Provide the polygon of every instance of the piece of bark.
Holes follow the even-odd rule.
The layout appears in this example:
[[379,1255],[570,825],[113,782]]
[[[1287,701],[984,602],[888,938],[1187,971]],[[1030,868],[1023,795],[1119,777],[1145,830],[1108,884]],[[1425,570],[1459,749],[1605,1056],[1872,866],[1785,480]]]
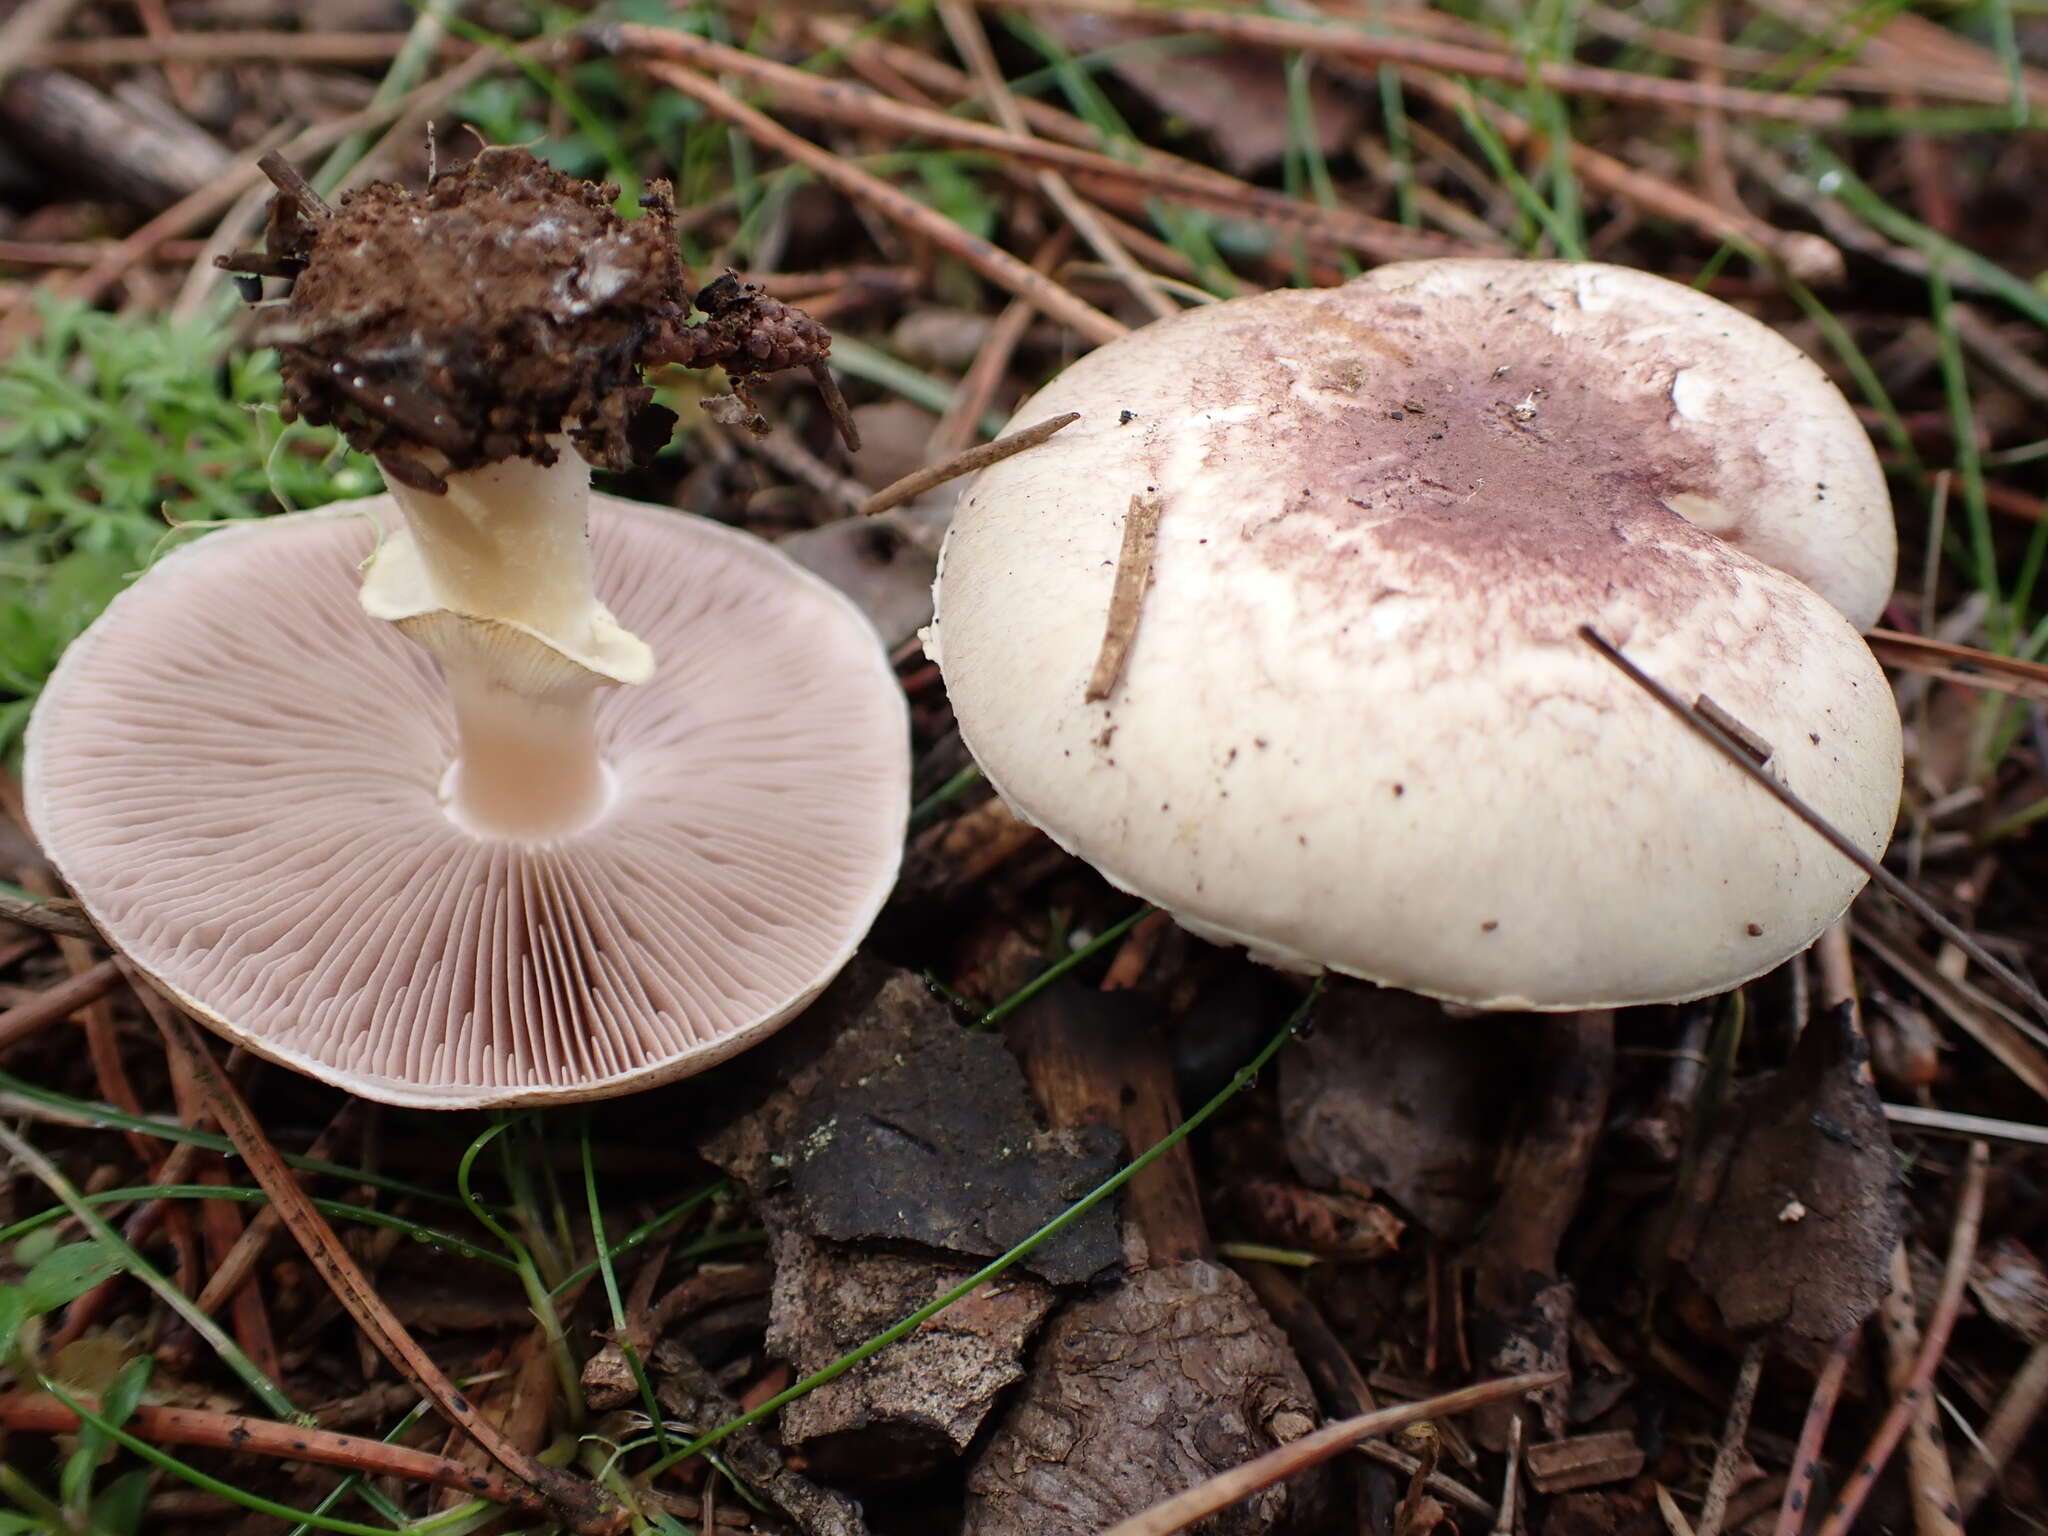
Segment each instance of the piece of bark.
[[[991,1280],[904,1339],[785,1408],[780,1425],[784,1442],[801,1448],[812,1471],[828,1482],[868,1491],[913,1484],[965,1453],[1002,1393],[1022,1376],[1024,1348],[1054,1305],[1053,1291],[1023,1277]],[[969,1271],[922,1257],[839,1248],[805,1235],[775,1197],[759,1208],[770,1228],[777,1278],[766,1344],[802,1378],[957,1285]]]
[[1428,1232],[1451,1241],[1469,1236],[1491,1195],[1500,1126],[1508,1116],[1520,1074],[1507,1020],[1449,1018],[1439,1004],[1410,993],[1333,984],[1318,1014],[1315,1031],[1280,1056],[1279,1089],[1287,1153],[1300,1177],[1311,1186],[1360,1192],[1374,1189],[1396,1202]]
[[[1088,1536],[1314,1428],[1314,1398],[1301,1368],[1241,1277],[1213,1262],[1191,1163],[1184,1144],[1158,1159],[1126,1186],[1125,1245],[1135,1270],[1106,1294],[1064,1304],[1041,1334],[1029,1372],[968,1476],[967,1536]],[[1137,1152],[1149,1148],[1180,1123],[1170,1059],[1150,1003],[1136,992],[1095,993],[1062,983],[1013,1016],[1007,1032],[1053,1125],[1115,1125]],[[1312,1530],[1325,1501],[1325,1481],[1303,1477],[1270,1488],[1203,1524],[1215,1536],[1265,1536],[1287,1522]]]
[[157,212],[212,181],[228,168],[233,156],[221,143],[166,107],[107,96],[73,75],[59,71],[34,69],[18,71],[0,92],[0,112],[15,142],[49,172],[59,173],[70,184],[115,197],[149,212]]
[[[1608,1009],[1547,1017],[1538,1026],[1538,1043],[1546,1062],[1535,1082],[1530,1119],[1512,1155],[1487,1230],[1472,1250],[1474,1337],[1486,1365],[1496,1372],[1570,1369],[1570,1334],[1575,1309],[1572,1285],[1558,1279],[1558,1248],[1579,1207],[1595,1147],[1604,1127],[1614,1072],[1614,1016]],[[1572,1382],[1565,1379],[1528,1397],[1549,1440],[1564,1437]],[[1512,1404],[1473,1414],[1474,1434],[1491,1450],[1506,1446],[1508,1420],[1521,1410]]]
[[1649,1478],[1626,1488],[1568,1493],[1552,1500],[1541,1525],[1542,1536],[1671,1536],[1672,1529],[1661,1516]]
[[1860,1033],[1838,1009],[1805,1030],[1788,1065],[1745,1086],[1728,1113],[1739,1118],[1738,1143],[1689,1262],[1691,1272],[1717,1304],[1727,1325],[1739,1331],[1778,1326],[1805,1339],[1833,1339],[1874,1314],[1890,1287],[1889,1257],[1899,1238],[1902,1214],[1896,1160]]
[[[968,1161],[942,1170],[912,1138],[895,1137],[891,1178],[904,1198],[878,1221],[840,1222],[835,1230],[921,1251],[883,1251],[828,1241],[809,1228],[790,1171],[799,1166],[814,1197],[831,1158],[805,1155],[821,1122],[834,1117],[869,1140],[891,1138],[869,1111],[924,1098],[920,1137],[929,1144],[932,1073],[914,1065],[925,1048],[991,1079],[949,1088],[1002,1109],[995,1079],[1006,1073],[1012,1101],[987,1130],[1015,1146],[1053,1147],[1028,1118],[1021,1077],[996,1040],[973,1042],[930,988],[908,973],[858,959],[800,1020],[737,1063],[722,1105],[706,1107],[725,1121],[703,1137],[700,1150],[745,1187],[769,1233],[776,1267],[769,1311],[768,1347],[801,1376],[818,1369],[958,1283],[994,1247],[985,1221],[972,1256],[946,1256],[929,1243],[972,1228],[955,1198],[944,1221],[931,1218],[926,1203],[943,1191],[956,1197],[974,1158],[996,1161],[994,1146],[956,1147]],[[910,1483],[938,1472],[970,1444],[1002,1390],[1024,1374],[1022,1348],[1054,1299],[1046,1287],[1014,1272],[785,1410],[781,1435],[827,1475],[868,1489]],[[1118,1258],[1112,1213],[1065,1251],[1084,1274]],[[922,1187],[899,1182],[905,1168],[925,1167],[933,1182]],[[857,1139],[851,1130],[835,1140],[843,1150]],[[821,1208],[847,1213],[828,1197]]]
[[[1030,1114],[1022,1072],[998,1038],[966,1031],[947,1021],[922,1034],[895,1062],[846,1081],[824,1083],[812,1096],[786,1155],[802,1230],[838,1243],[910,1243],[952,1254],[989,1259],[1007,1251],[1108,1178],[1119,1165],[1120,1140],[1106,1125],[1039,1130]],[[1104,1204],[1029,1252],[1016,1267],[1056,1284],[1081,1284],[1119,1261],[1114,1208]]]
[[[968,1477],[966,1536],[1087,1536],[1310,1430],[1315,1422],[1306,1385],[1279,1335],[1235,1274],[1203,1259],[1138,1271],[1105,1295],[1065,1305],[1043,1332],[1030,1374]],[[1219,1515],[1203,1527],[1208,1536],[1262,1536],[1287,1520],[1299,1494],[1294,1484],[1279,1484]]]
[[1552,1494],[1630,1480],[1642,1471],[1647,1457],[1630,1432],[1623,1430],[1576,1437],[1528,1446],[1523,1459],[1531,1483],[1539,1492]]
[[993,796],[914,835],[908,850],[897,900],[953,898],[975,887],[1011,859],[1044,839],[1043,831],[1018,817],[1000,798]]

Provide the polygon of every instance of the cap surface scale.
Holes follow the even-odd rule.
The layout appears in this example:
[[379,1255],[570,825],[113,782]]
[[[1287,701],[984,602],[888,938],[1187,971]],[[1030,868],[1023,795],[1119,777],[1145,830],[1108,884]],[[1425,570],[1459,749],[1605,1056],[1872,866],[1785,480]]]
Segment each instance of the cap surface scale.
[[355,594],[359,569],[393,514],[385,497],[208,534],[155,565],[65,655],[31,723],[27,752],[29,818],[48,852],[108,937],[227,1035],[263,1055],[373,1099],[446,1108],[602,1097],[694,1072],[736,1052],[798,1011],[844,965],[893,884],[907,811],[908,737],[903,696],[868,623],[842,595],[751,536],[666,510],[594,495],[590,529],[600,597],[660,660],[648,682],[603,693],[596,708],[613,798],[597,825],[553,842],[480,839],[457,827],[439,801],[454,745],[450,706],[431,657],[390,626],[366,623]]
[[[1873,854],[1894,821],[1901,772],[1899,723],[1888,685],[1851,623],[1803,583],[1725,543],[1672,506],[1768,506],[1804,492],[1822,451],[1728,468],[1735,398],[1685,384],[1668,327],[1618,288],[1559,264],[1411,263],[1334,290],[1279,293],[1193,310],[1106,346],[1073,365],[1016,413],[1020,422],[1074,410],[1084,417],[1057,437],[984,472],[965,495],[941,559],[931,636],[965,740],[1006,800],[1111,879],[1200,932],[1281,964],[1314,965],[1485,1007],[1548,1010],[1699,997],[1761,973],[1810,942],[1861,887],[1854,867],[1691,733],[1580,638],[1586,623],[1686,700],[1704,692],[1774,749],[1769,768]],[[1161,507],[1153,562],[1119,681],[1091,704],[1083,696],[1103,640],[1124,522],[1134,492],[1156,491]],[[1426,281],[1425,265],[1505,268],[1514,281],[1489,290]],[[1889,555],[1851,569],[1834,595],[1861,615]]]

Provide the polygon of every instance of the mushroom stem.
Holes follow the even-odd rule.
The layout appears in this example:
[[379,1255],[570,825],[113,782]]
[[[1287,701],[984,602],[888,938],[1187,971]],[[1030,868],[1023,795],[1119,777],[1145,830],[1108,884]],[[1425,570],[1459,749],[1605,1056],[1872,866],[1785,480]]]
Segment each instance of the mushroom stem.
[[597,601],[587,529],[591,468],[565,440],[557,439],[554,465],[515,458],[445,475],[445,493],[426,491],[391,478],[391,490],[407,526],[387,536],[366,569],[361,596],[366,613],[395,623],[435,656],[450,692],[458,742],[440,793],[449,817],[475,836],[532,841],[567,836],[593,823],[608,805],[611,791],[594,722],[597,689],[645,680],[652,672],[652,654]]
[[589,687],[560,696],[531,698],[503,687],[474,667],[443,666],[457,725],[457,752],[440,789],[443,802],[452,820],[476,836],[536,840],[568,835],[595,822],[609,803],[611,780],[602,759],[595,722],[596,687]]
[[433,494],[387,475],[387,484],[403,516],[437,603],[451,612],[520,624],[572,654],[588,648],[596,603],[587,530],[591,468],[571,446],[558,440],[557,461],[548,467],[520,457],[445,476],[446,494]]

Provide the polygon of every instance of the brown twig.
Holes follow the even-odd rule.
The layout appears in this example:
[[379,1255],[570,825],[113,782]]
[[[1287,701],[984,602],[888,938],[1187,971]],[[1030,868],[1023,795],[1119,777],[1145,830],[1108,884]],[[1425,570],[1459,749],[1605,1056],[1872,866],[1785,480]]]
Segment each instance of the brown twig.
[[[172,33],[161,36],[107,37],[47,42],[27,50],[21,61],[27,66],[83,70],[197,62],[213,65],[240,62],[335,66],[372,65],[389,61],[404,46],[403,32],[309,33],[249,30]],[[466,54],[467,45],[450,45]]]
[[[139,1248],[148,1243],[160,1225],[167,1227],[178,1258],[180,1272],[196,1271],[196,1243],[187,1220],[182,1220],[176,1203],[164,1197],[144,1202],[131,1213],[123,1225],[123,1236],[131,1245]],[[92,1329],[125,1276],[116,1274],[87,1293],[67,1308],[63,1325],[50,1339],[49,1348],[59,1349]],[[159,1160],[150,1163],[152,1184],[187,1183],[202,1154],[202,1148],[190,1143],[178,1143]]]
[[[103,1099],[128,1114],[138,1116],[144,1111],[127,1072],[116,1040],[114,1015],[105,995],[83,1004],[74,1016],[84,1032],[96,1082]],[[83,937],[60,935],[55,940],[67,968],[75,979],[92,970],[95,963],[93,948]],[[35,898],[46,900],[56,895],[54,888],[42,871],[30,871],[23,879]],[[130,1148],[146,1165],[155,1152],[147,1137],[132,1131],[125,1134]]]
[[[163,64],[163,74],[174,98],[185,113],[191,116],[198,111],[197,83],[188,61],[166,59]],[[164,0],[134,0],[136,10],[148,37],[155,42],[166,42],[176,35]]]
[[[2048,664],[1998,654],[1929,637],[1878,629],[1867,634],[1866,641],[1881,663],[1946,678],[1974,686],[2039,698],[2048,698]],[[1957,667],[1976,668],[1976,673],[1955,671]]]
[[[763,1430],[750,1427],[735,1432],[720,1448],[736,1474],[782,1511],[803,1536],[868,1536],[859,1505],[802,1474]],[[693,1434],[730,1420],[742,1411],[714,1375],[685,1348],[673,1340],[655,1343],[650,1360],[655,1394],[664,1413],[684,1425]]]
[[1499,1378],[1418,1402],[1394,1406],[1328,1425],[1215,1477],[1108,1529],[1102,1536],[1166,1536],[1346,1450],[1357,1442],[1392,1432],[1418,1422],[1465,1413],[1477,1407],[1510,1400],[1564,1379],[1560,1371]]
[[38,900],[28,900],[0,895],[0,919],[40,930],[57,936],[84,939],[98,938],[97,929],[81,910]]
[[[228,1253],[215,1264],[195,1302],[199,1310],[211,1315],[246,1283],[283,1219],[276,1205],[266,1204],[254,1214]],[[305,1156],[312,1159],[331,1159],[345,1135],[353,1128],[363,1101],[349,1100],[307,1148]],[[160,1174],[157,1182],[168,1182],[166,1176]]]
[[[83,302],[96,302],[134,266],[147,262],[162,243],[189,234],[226,210],[263,176],[252,156],[140,226],[86,271],[64,282],[45,285]],[[309,128],[270,148],[294,161],[318,154],[356,134],[379,127],[410,112],[435,109],[487,74],[519,58],[545,59],[559,47],[550,37],[505,55],[481,48],[448,71],[405,95]],[[0,352],[32,322],[33,309],[21,304],[0,328]]]
[[[1314,1303],[1279,1266],[1261,1262],[1243,1262],[1236,1265],[1273,1321],[1282,1328],[1309,1378],[1326,1413],[1341,1419],[1372,1412],[1379,1406],[1363,1373]],[[1425,1487],[1490,1523],[1496,1519],[1496,1510],[1484,1498],[1440,1471],[1427,1472]],[[1356,1447],[1367,1457],[1411,1478],[1423,1463],[1417,1458],[1381,1440],[1367,1440]]]
[[951,480],[975,472],[1042,443],[1081,417],[1079,412],[1069,412],[967,450],[943,462],[921,468],[883,488],[859,505],[860,515],[870,516],[885,512]]
[[27,0],[0,25],[0,83],[4,83],[10,76],[29,62],[28,55],[64,25],[73,10],[78,8],[79,0]]
[[454,1385],[397,1320],[275,1149],[236,1090],[219,1071],[192,1021],[138,975],[135,992],[163,1035],[169,1050],[186,1062],[194,1084],[214,1117],[332,1292],[381,1354],[410,1379],[448,1420],[468,1432],[511,1473],[542,1492],[577,1532],[606,1536],[623,1528],[626,1514],[597,1486],[547,1465],[513,1445]]
[[[1043,165],[1086,180],[1115,183],[1194,205],[1265,220],[1383,260],[1429,255],[1470,254],[1470,245],[1340,208],[1328,208],[1250,185],[1218,172],[1155,156],[1134,163],[1063,143],[1011,134],[1000,128],[901,103],[862,86],[818,76],[689,34],[629,24],[586,27],[581,35],[602,50],[746,78],[763,85],[794,109],[834,120],[991,152],[1028,164]],[[844,174],[874,180],[808,142],[788,135],[832,167],[806,160],[827,181]],[[642,66],[666,81],[662,63],[646,62]],[[948,250],[959,245],[957,229]]]
[[[1474,1306],[1499,1335],[1492,1364],[1497,1368],[1530,1360],[1529,1347],[1544,1351],[1535,1357],[1563,1364],[1571,1293],[1558,1290],[1560,1246],[1580,1207],[1600,1137],[1604,1132],[1615,1072],[1614,1012],[1604,1008],[1545,1016],[1540,1023],[1542,1065],[1532,1113],[1502,1173],[1500,1197],[1484,1234],[1474,1243],[1470,1257]],[[1504,1406],[1480,1415],[1479,1426],[1491,1446],[1505,1444],[1507,1419],[1520,1413]],[[1563,1431],[1566,1388],[1540,1401],[1545,1424],[1554,1436]],[[1547,1298],[1567,1311],[1563,1323],[1546,1313],[1539,1320],[1530,1316]]]
[[1105,699],[1115,690],[1136,637],[1144,599],[1152,580],[1154,556],[1163,503],[1157,492],[1149,489],[1132,494],[1125,518],[1103,639],[1084,693],[1084,700],[1091,703]]
[[[999,248],[968,234],[952,221],[883,180],[789,130],[739,100],[706,75],[654,57],[641,62],[643,72],[738,127],[758,143],[807,168],[834,189],[918,233],[1012,293],[1029,297],[1043,312],[1099,344],[1123,335],[1126,327]],[[599,29],[606,33],[627,31],[624,27]],[[683,34],[659,33],[663,37],[681,38]]]
[[[1154,911],[1141,920],[1125,938],[1104,974],[1099,990],[1107,992],[1133,989],[1138,986],[1172,923],[1170,915],[1164,911]],[[1360,1405],[1358,1412],[1371,1405],[1369,1401]]]
[[[348,1469],[372,1476],[391,1476],[457,1490],[531,1513],[546,1513],[547,1505],[535,1492],[500,1474],[469,1469],[438,1455],[382,1440],[209,1410],[141,1404],[123,1424],[128,1431],[153,1444],[197,1446],[274,1457]],[[0,1394],[0,1426],[12,1431],[42,1434],[70,1434],[80,1429],[80,1418],[56,1399],[42,1394],[17,1391]]]
[[1766,1349],[1766,1340],[1759,1337],[1746,1346],[1694,1536],[1720,1536],[1728,1505],[1743,1458]]
[[1499,1512],[1492,1528],[1492,1536],[1512,1536],[1518,1527],[1519,1486],[1521,1478],[1523,1441],[1525,1430],[1523,1418],[1518,1413],[1510,1421],[1508,1442],[1505,1452],[1505,1465]]
[[1798,1536],[1805,1527],[1815,1485],[1821,1471],[1821,1457],[1829,1424],[1850,1364],[1859,1347],[1860,1329],[1849,1328],[1836,1340],[1817,1378],[1793,1457],[1790,1476],[1783,1493],[1773,1536]]
[[[1041,168],[1033,179],[1046,198],[1123,282],[1131,294],[1159,319],[1179,312],[1094,211],[1056,171]],[[1027,140],[1031,134],[1018,103],[1001,72],[978,17],[968,0],[938,0],[939,15],[957,52],[968,63],[992,116],[1006,132]]]
[[[86,268],[101,260],[117,243],[110,240],[41,241],[0,240],[0,265],[35,267]],[[152,260],[170,265],[182,265],[193,260],[203,248],[203,242],[190,240],[165,242],[154,254]]]
[[[1846,5],[1814,4],[1812,0],[1759,0],[1755,8],[1821,38],[1850,57],[1875,63],[1890,89],[1905,81],[1931,91],[1927,78],[1949,69],[1989,84],[1996,79],[1997,93],[1985,99],[2009,100],[2013,81],[1994,54],[1949,29],[1919,17],[1893,15],[1872,33],[1855,20],[1861,13]],[[2021,67],[2019,84],[2035,106],[2048,104],[2048,77],[2035,68]]]
[[[1902,80],[1910,81],[1921,93],[1980,103],[2002,103],[2011,100],[2011,80],[1995,59],[1984,59],[1984,68],[1967,59],[1935,60],[1922,49],[1905,69],[1837,62],[1828,79],[1837,90],[1884,94],[1897,90]],[[1585,8],[1584,19],[1592,31],[1687,62],[1717,62],[1723,69],[1761,74],[1782,67],[1784,54],[1763,48],[1712,42],[1686,33],[1649,24],[1633,8],[1593,5]]]
[[[1726,113],[1719,104],[1702,103],[1696,113],[1699,178],[1703,194],[1717,206],[1732,213],[1746,213],[1728,158]],[[1726,68],[1715,46],[1722,42],[1723,18],[1718,0],[1711,0],[1697,9],[1694,30],[1709,47],[1705,55],[1695,63],[1700,83],[1715,90],[1726,86]]]
[[1942,936],[2024,998],[2044,1019],[2048,1019],[2048,1000],[2031,980],[1996,958],[1913,887],[1857,845],[1791,789],[1761,769],[1741,745],[1643,671],[1589,625],[1581,625],[1579,635],[1646,692],[1714,746],[1844,856]]
[[[1956,1504],[1954,1478],[1940,1434],[1936,1405],[1931,1396],[1923,1397],[1908,1429],[1908,1477],[1919,1536],[1962,1536],[1953,1514]],[[1863,1052],[1856,1071],[1865,1082],[1875,1084],[1852,960],[1849,921],[1846,915],[1832,923],[1815,945],[1821,976],[1821,1004],[1827,1008],[1843,1008],[1849,1029],[1862,1040]],[[1903,1393],[1920,1346],[1906,1244],[1896,1244],[1891,1255],[1891,1287],[1880,1307],[1880,1317],[1887,1345],[1887,1380],[1892,1391]]]
[[[1931,1393],[1922,1395],[1908,1425],[1906,1439],[1908,1481],[1917,1536],[1962,1536],[1955,1479],[1939,1427],[1938,1407]],[[1923,1342],[1916,1318],[1912,1276],[1906,1242],[1895,1245],[1891,1257],[1891,1287],[1880,1307],[1879,1321],[1886,1348],[1886,1379],[1892,1393],[1904,1393]]]
[[1911,1372],[1866,1449],[1850,1473],[1817,1536],[1848,1536],[1860,1509],[1923,1400],[1929,1395],[1936,1369],[1944,1353],[1960,1307],[1975,1251],[1984,1202],[1989,1160],[1988,1145],[1973,1141],[1968,1155],[1941,1287],[1930,1316],[1925,1338]]
[[814,360],[805,365],[829,417],[842,443],[849,453],[857,453],[861,446],[861,438],[857,423],[829,366],[824,360]]
[[116,961],[109,957],[85,971],[68,977],[0,1013],[0,1054],[40,1030],[104,996],[120,983],[121,975]]
[[1880,930],[1874,920],[1857,922],[1853,938],[1879,959],[2044,1100],[2048,1098],[2048,1055],[2031,1037],[2039,1034],[2024,1018],[1964,979],[1952,979],[1910,948],[1898,934]]
[[288,158],[280,152],[272,151],[258,157],[257,167],[282,196],[289,197],[307,219],[323,221],[332,217],[334,210]]
[[[1011,362],[1035,315],[1037,310],[1023,299],[1015,297],[996,317],[946,408],[927,439],[926,452],[933,459],[941,462],[969,449],[979,435],[981,419],[1009,373]],[[1051,275],[1072,244],[1073,230],[1062,223],[1047,236],[1031,259],[1032,269]]]
[[1995,1483],[2048,1401],[2048,1338],[2035,1344],[1981,1430],[1978,1447],[1957,1483],[1959,1518],[1967,1520]]
[[1246,12],[1161,6],[1137,0],[976,0],[981,4],[1005,10],[1053,10],[1137,23],[1166,30],[1212,36],[1231,43],[1338,58],[1373,67],[1388,64],[1525,85],[1534,82],[1560,93],[1598,97],[1679,112],[1710,105],[1731,114],[1823,126],[1841,122],[1848,105],[1837,99],[1807,94],[1751,90],[1526,57],[1510,52],[1404,36],[1357,26],[1330,25]]
[[[1747,212],[1729,212],[1673,183],[1573,139],[1565,147],[1574,172],[1592,186],[1653,215],[1690,226],[1704,237],[1766,254],[1800,280],[1820,287],[1840,281],[1846,269],[1840,251],[1825,238],[1805,231],[1783,230]],[[1550,140],[1523,117],[1475,93],[1467,83],[1424,73],[1414,78],[1416,87],[1451,112],[1470,111],[1482,116],[1511,148],[1539,155],[1548,149]]]
[[1914,1130],[1969,1139],[2008,1141],[2023,1145],[2048,1146],[2048,1126],[1888,1102],[1883,1106],[1888,1122]]

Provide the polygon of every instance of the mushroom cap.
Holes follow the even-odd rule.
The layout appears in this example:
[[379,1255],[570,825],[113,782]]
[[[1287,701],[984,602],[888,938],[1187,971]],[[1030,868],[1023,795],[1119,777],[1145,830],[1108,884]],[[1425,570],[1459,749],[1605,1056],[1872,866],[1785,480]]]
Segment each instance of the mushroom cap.
[[593,495],[590,526],[599,598],[651,644],[660,664],[649,682],[600,694],[596,722],[615,793],[605,817],[580,834],[546,843],[478,840],[444,815],[438,792],[456,745],[451,708],[431,657],[357,606],[357,572],[396,513],[385,496],[217,531],[164,558],[122,595],[64,657],[32,719],[27,742],[27,809],[36,834],[97,923],[126,953],[224,1034],[262,1055],[367,1097],[402,1105],[455,1108],[609,1097],[701,1070],[750,1045],[799,1011],[849,959],[895,881],[908,806],[908,737],[905,701],[870,626],[848,599],[753,537],[698,518]]
[[[1763,322],[1692,288],[1639,270],[1586,262],[1449,259],[1387,264],[1340,289],[1347,312],[1364,317],[1422,366],[1483,364],[1493,377],[1487,397],[1529,403],[1534,427],[1578,436],[1589,446],[1639,455],[1665,506],[1743,552],[1798,578],[1826,598],[1860,630],[1871,629],[1894,590],[1897,552],[1895,523],[1886,482],[1867,433],[1840,392],[1812,357]],[[1378,387],[1394,387],[1398,372],[1374,380]]]
[[[1744,438],[1711,453],[1672,403],[1674,362],[1651,364],[1632,338],[1669,329],[1613,296],[1605,275],[1487,262],[1523,294],[1548,293],[1531,345],[1478,325],[1482,302],[1423,304],[1426,270],[1389,268],[1334,291],[1277,293],[1190,311],[1085,356],[1017,411],[1021,422],[1075,409],[1084,419],[1046,443],[985,470],[966,494],[943,551],[930,639],[967,744],[1011,807],[1123,887],[1167,908],[1187,927],[1284,965],[1319,966],[1490,1009],[1566,1009],[1705,996],[1763,972],[1809,943],[1864,883],[1862,873],[1583,642],[1586,623],[1685,699],[1704,693],[1772,746],[1770,769],[1873,855],[1889,838],[1901,779],[1900,725],[1886,680],[1852,625],[1808,586],[1726,544],[1667,505],[1679,487],[1714,487]],[[1100,646],[1131,495],[1151,489],[1162,501],[1150,581],[1118,684],[1098,703],[1083,697]],[[1582,309],[1599,342],[1583,348],[1551,333],[1561,307]]]

